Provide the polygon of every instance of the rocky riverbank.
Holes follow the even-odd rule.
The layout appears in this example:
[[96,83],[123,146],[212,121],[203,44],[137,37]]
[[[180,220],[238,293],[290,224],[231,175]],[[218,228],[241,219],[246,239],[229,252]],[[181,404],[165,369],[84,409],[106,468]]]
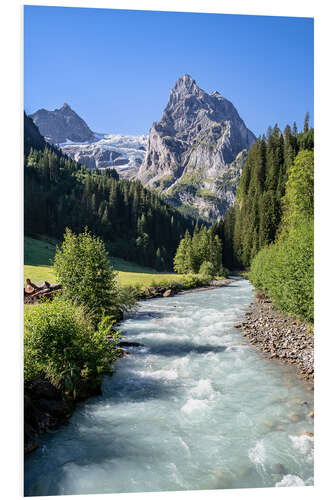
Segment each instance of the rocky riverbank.
[[25,455],[33,451],[39,447],[39,436],[46,432],[54,430],[67,423],[74,411],[76,404],[92,396],[101,394],[101,379],[96,379],[85,385],[83,384],[75,400],[71,399],[64,399],[63,393],[52,385],[49,381],[36,379],[37,380],[26,381],[24,385],[24,453]]
[[293,317],[291,317],[274,308],[272,302],[259,292],[254,302],[246,314],[246,319],[241,323],[233,326],[242,329],[242,336],[250,339],[250,344],[255,345],[267,356],[272,359],[278,359],[289,364],[293,364],[305,380],[313,386],[314,376],[314,337],[312,332],[310,332],[307,324]]

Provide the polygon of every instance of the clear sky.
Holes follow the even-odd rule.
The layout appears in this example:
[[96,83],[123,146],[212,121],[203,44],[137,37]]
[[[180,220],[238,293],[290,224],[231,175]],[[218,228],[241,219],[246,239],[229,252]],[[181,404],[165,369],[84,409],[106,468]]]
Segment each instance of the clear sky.
[[313,116],[313,19],[301,18],[153,12],[62,7],[24,6],[24,64],[25,110],[29,114],[41,108],[56,109],[66,102],[84,119],[93,131],[109,133],[147,134],[153,121],[158,121],[168,100],[169,92],[177,79],[185,73],[190,74],[205,92],[218,91],[233,103],[247,126],[257,135],[264,133],[269,125],[277,124],[283,129],[286,124],[296,122],[301,129],[305,114],[309,110],[311,124]]

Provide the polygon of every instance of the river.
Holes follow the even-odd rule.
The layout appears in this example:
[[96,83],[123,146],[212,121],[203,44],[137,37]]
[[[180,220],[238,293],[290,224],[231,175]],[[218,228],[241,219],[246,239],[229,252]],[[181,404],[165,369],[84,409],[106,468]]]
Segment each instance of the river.
[[294,368],[266,358],[232,326],[241,320],[254,296],[247,280],[238,280],[227,287],[142,302],[139,311],[125,319],[121,326],[126,340],[140,343],[144,346],[128,348],[129,356],[116,362],[116,374],[104,378],[102,395],[89,400],[77,408],[68,425],[42,438],[40,447],[25,462],[25,496],[211,489],[313,485],[313,420],[309,415],[313,407],[313,392],[295,374]]

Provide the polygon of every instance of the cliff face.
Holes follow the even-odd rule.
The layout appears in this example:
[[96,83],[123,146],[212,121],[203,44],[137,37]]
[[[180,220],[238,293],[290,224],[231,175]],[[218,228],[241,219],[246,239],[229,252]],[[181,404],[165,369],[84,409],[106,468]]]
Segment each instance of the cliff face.
[[64,143],[69,141],[78,142],[84,142],[94,140],[94,133],[89,128],[85,121],[77,115],[77,114],[66,102],[62,107],[53,111],[49,111],[45,109],[41,109],[31,115],[32,120],[39,129],[40,133],[44,136],[47,141],[54,144]]
[[142,183],[151,187],[166,195],[174,205],[188,205],[198,208],[201,214],[213,218],[221,216],[234,200],[236,188],[247,150],[256,139],[254,135],[244,124],[233,104],[216,92],[208,94],[198,87],[195,81],[188,75],[183,75],[176,83],[170,94],[168,103],[163,113],[161,121],[153,124],[150,131],[145,159],[139,171],[138,176]]

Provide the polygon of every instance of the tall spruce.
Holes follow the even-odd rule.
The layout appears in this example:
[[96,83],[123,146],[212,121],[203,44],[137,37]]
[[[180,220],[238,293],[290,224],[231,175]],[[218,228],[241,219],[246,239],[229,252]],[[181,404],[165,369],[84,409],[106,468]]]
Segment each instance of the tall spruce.
[[260,249],[275,241],[282,215],[282,201],[285,195],[286,184],[288,177],[288,173],[299,151],[313,149],[314,139],[313,128],[309,129],[309,114],[305,118],[303,131],[298,134],[295,122],[292,130],[288,124],[282,134],[277,125],[268,128],[266,137],[261,135],[251,147],[244,165],[237,191],[235,205],[226,212],[220,237],[223,243],[223,263],[228,267],[248,267],[253,259]]

